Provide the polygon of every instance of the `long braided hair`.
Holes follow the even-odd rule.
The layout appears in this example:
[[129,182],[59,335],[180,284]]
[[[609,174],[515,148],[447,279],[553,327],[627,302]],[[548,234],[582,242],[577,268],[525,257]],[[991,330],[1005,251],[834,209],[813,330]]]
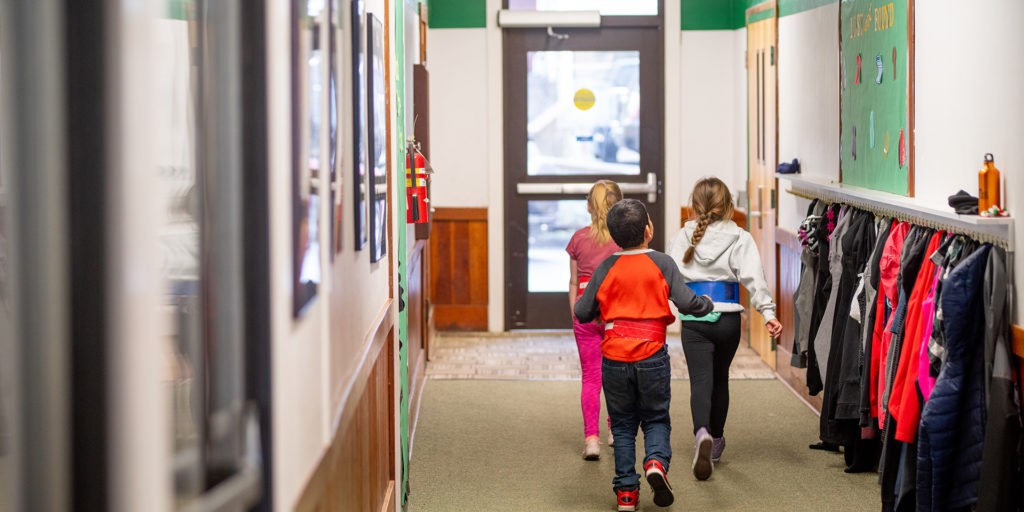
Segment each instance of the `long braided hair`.
[[709,177],[698,181],[694,187],[690,200],[693,211],[697,218],[697,224],[690,241],[690,245],[687,249],[682,259],[683,263],[690,263],[693,258],[696,246],[702,240],[708,225],[714,222],[732,217],[733,209],[732,196],[726,184],[716,177]]
[[622,194],[618,184],[610,180],[598,180],[592,187],[587,197],[588,209],[591,215],[590,235],[595,242],[603,245],[612,239],[606,222],[607,214],[613,205],[622,199]]

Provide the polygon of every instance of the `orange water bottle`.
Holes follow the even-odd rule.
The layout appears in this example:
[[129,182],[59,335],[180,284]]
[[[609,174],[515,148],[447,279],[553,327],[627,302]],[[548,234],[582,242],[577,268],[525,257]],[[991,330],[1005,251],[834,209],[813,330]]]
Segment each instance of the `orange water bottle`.
[[978,208],[980,212],[987,210],[993,206],[997,206],[1001,207],[1001,189],[1000,173],[994,164],[994,159],[992,153],[987,153],[984,158],[983,168],[978,172],[979,186],[979,203]]

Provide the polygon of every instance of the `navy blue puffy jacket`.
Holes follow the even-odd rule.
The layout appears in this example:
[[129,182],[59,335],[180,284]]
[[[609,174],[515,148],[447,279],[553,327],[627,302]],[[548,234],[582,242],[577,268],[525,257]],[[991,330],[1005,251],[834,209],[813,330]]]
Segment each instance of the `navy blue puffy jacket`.
[[984,436],[983,359],[984,340],[983,279],[990,246],[983,246],[959,264],[943,284],[940,298],[946,342],[947,359],[930,397],[923,410],[919,434],[917,496],[917,510],[937,512],[971,505],[977,502]]

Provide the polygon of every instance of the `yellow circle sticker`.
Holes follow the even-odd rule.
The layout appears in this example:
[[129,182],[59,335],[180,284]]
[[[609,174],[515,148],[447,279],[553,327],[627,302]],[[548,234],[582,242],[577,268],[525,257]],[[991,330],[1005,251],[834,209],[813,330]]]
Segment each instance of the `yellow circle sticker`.
[[574,103],[577,108],[584,111],[592,108],[595,102],[595,98],[594,94],[590,89],[582,88],[575,93],[574,99]]

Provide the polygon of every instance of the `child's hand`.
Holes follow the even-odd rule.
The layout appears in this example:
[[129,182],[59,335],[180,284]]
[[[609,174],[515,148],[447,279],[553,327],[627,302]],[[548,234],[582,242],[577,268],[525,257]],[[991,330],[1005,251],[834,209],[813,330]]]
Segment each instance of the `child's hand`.
[[766,323],[767,328],[771,337],[774,338],[778,338],[782,334],[783,328],[782,324],[776,319],[774,319]]

